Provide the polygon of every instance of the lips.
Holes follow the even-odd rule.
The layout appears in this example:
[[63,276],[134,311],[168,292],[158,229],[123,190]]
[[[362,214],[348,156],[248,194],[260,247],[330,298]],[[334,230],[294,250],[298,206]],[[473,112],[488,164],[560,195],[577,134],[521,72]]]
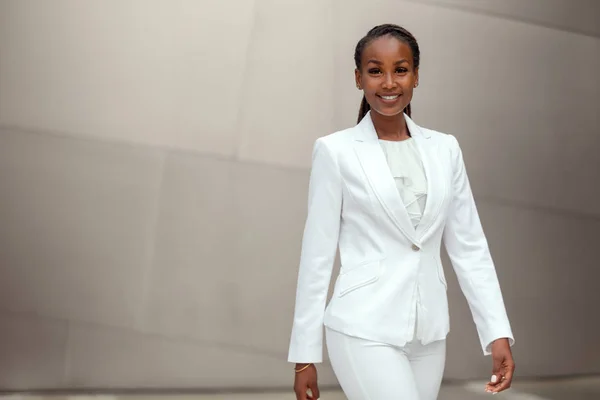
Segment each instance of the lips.
[[379,97],[382,103],[390,105],[394,105],[398,102],[399,98],[403,95],[399,94],[377,94],[377,97]]

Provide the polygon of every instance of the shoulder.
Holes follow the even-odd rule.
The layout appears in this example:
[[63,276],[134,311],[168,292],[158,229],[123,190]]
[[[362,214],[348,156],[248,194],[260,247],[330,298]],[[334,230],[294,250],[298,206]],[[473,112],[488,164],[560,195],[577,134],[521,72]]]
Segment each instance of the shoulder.
[[345,150],[352,142],[357,128],[356,126],[333,132],[317,138],[313,145],[313,152],[316,152],[317,150],[325,148],[330,154],[334,155],[339,153]]
[[343,145],[350,142],[354,136],[355,130],[358,128],[355,126],[324,135],[316,139],[316,142],[319,142],[328,146],[338,146]]
[[426,128],[420,127],[424,134],[434,141],[439,146],[446,149],[450,152],[453,157],[459,156],[461,151],[459,142],[455,135],[451,133],[448,133]]
[[420,127],[424,134],[429,137],[433,140],[438,144],[444,146],[451,147],[455,147],[459,145],[457,138],[453,134],[439,131],[427,128]]
[[312,151],[312,167],[313,171],[334,170],[332,169],[339,170],[339,159],[351,141],[349,139],[353,137],[353,128],[348,128],[319,137],[314,141]]

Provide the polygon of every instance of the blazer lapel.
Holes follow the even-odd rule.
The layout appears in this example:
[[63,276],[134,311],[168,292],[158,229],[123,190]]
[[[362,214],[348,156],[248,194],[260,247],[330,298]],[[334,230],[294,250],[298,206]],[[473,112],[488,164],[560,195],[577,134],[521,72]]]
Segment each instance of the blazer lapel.
[[416,242],[416,233],[406,209],[398,191],[397,187],[380,144],[369,113],[368,113],[358,125],[355,137],[355,144],[354,148],[363,170],[372,189],[387,214],[404,235],[414,242]]
[[425,208],[420,222],[416,229],[416,235],[419,240],[424,241],[428,232],[435,222],[439,215],[447,193],[447,183],[442,172],[443,167],[440,163],[440,158],[437,154],[438,150],[438,146],[437,141],[431,140],[431,136],[427,131],[422,129],[412,121],[409,117],[405,115],[406,122],[410,132],[416,143],[420,153],[427,181],[427,198]]

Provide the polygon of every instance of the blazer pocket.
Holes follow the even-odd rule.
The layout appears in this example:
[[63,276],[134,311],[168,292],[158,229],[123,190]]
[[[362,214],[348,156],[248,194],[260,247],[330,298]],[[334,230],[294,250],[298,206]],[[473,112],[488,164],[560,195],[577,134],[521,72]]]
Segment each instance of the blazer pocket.
[[339,278],[339,284],[338,297],[342,297],[353,291],[376,282],[379,278],[381,274],[381,260],[370,261],[346,267],[342,266]]

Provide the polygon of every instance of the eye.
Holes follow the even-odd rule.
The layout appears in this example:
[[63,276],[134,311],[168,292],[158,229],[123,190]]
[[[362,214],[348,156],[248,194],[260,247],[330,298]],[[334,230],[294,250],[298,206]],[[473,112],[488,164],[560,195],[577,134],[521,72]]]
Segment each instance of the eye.
[[381,70],[378,68],[372,68],[368,70],[368,73],[373,75],[381,73]]
[[408,72],[408,70],[406,68],[400,67],[396,69],[396,73],[403,74]]

